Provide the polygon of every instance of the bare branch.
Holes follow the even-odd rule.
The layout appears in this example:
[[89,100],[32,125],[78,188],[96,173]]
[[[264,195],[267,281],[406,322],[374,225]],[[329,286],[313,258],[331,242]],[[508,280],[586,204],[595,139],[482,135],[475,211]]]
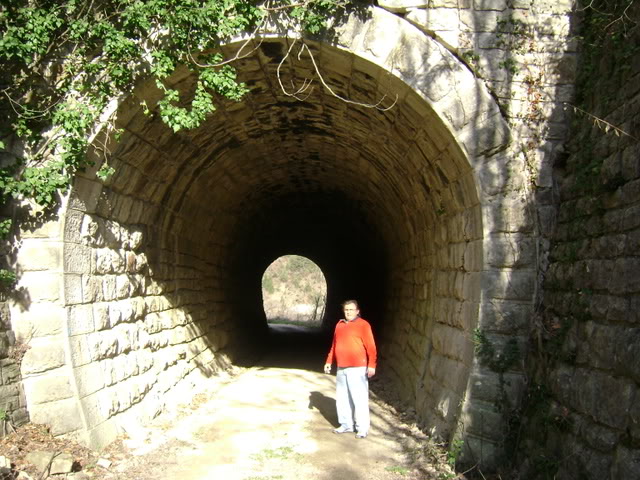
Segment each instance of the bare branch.
[[603,119],[596,116],[574,105],[567,102],[564,102],[565,105],[573,109],[575,113],[580,113],[586,116],[592,120],[595,126],[607,133],[612,129],[617,136],[623,135],[627,136],[637,141],[640,140],[636,137],[619,128]]
[[[189,48],[188,55],[192,62],[199,67],[204,68],[219,67],[247,57],[257,50],[261,45],[264,39],[260,38],[258,44],[247,53],[242,53],[249,43],[256,38],[259,30],[265,23],[268,16],[264,15],[262,19],[237,52],[234,57],[214,64],[202,64],[197,61]],[[265,6],[265,10],[269,10]]]
[[[307,45],[303,41],[302,46],[298,52],[298,60],[300,60],[303,51],[306,51],[311,59],[315,72],[323,86],[335,97],[346,103],[368,108],[373,108],[382,111],[387,111],[394,107],[398,99],[398,94],[391,105],[387,107],[382,107],[382,104],[386,97],[385,94],[376,104],[370,104],[351,100],[337,94],[327,83],[324,79],[316,62],[315,58]],[[286,90],[282,82],[280,70],[284,63],[290,55],[292,50],[298,39],[294,39],[290,46],[286,54],[278,65],[277,74],[278,81],[282,90],[285,95],[293,97],[299,100],[304,100],[299,98],[299,94],[305,92],[311,84],[312,80],[306,79],[301,87],[296,91],[291,93]],[[311,92],[304,98],[307,99]]]
[[[302,98],[298,96],[300,93],[304,93],[311,86],[312,80],[308,79],[305,79],[302,86],[296,92],[290,93],[286,90],[282,82],[281,75],[280,71],[282,66],[286,60],[289,56],[297,40],[295,38],[289,47],[287,53],[280,62],[277,68],[277,79],[282,91],[285,95],[293,97],[300,101],[303,101],[307,99],[313,90],[314,89],[310,89],[306,97]],[[296,88],[295,87],[291,79],[292,88]]]

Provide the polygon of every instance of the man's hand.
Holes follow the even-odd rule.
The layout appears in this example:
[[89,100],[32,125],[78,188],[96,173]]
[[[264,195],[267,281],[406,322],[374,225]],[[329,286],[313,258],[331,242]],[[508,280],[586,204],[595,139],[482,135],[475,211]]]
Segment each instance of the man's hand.
[[367,375],[369,379],[370,378],[374,376],[376,372],[376,369],[372,367],[368,367],[367,371]]
[[331,373],[331,364],[325,364],[324,367],[324,373],[329,374]]

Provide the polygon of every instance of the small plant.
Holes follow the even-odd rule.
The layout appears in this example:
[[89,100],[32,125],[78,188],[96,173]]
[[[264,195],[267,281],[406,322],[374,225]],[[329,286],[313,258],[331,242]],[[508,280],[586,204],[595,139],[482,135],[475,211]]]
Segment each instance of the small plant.
[[498,63],[498,66],[506,70],[511,74],[514,75],[519,72],[518,64],[515,60],[511,58],[508,58]]
[[532,30],[530,26],[521,20],[510,16],[498,20],[495,31],[496,36],[498,40],[496,46],[514,52],[521,53],[525,52],[529,41],[532,37]]
[[12,286],[16,283],[17,278],[15,272],[5,269],[0,269],[0,288],[8,288]]
[[96,172],[96,176],[102,180],[103,181],[105,181],[109,179],[115,173],[115,169],[114,168],[110,166],[109,166],[106,162],[101,165],[100,169]]
[[410,472],[407,468],[399,466],[389,466],[384,469],[387,471],[398,474],[399,475],[405,475]]
[[0,437],[16,431],[12,423],[8,412],[4,409],[0,408]]
[[0,221],[0,239],[6,239],[9,235],[11,228],[12,224],[12,220],[10,219],[5,219]]
[[269,460],[281,459],[282,460],[286,459],[290,459],[298,461],[302,458],[302,455],[294,451],[292,447],[287,446],[283,446],[275,449],[266,449],[254,455],[253,454],[253,458],[261,462]]
[[480,60],[480,56],[476,52],[472,50],[467,50],[469,51],[465,51],[462,55],[463,60],[464,60],[468,63],[476,63]]
[[438,480],[451,480],[457,477],[457,475],[451,472],[440,472],[438,475]]
[[447,462],[452,468],[456,466],[455,465],[459,457],[461,452],[464,445],[464,440],[459,438],[452,440],[447,453]]

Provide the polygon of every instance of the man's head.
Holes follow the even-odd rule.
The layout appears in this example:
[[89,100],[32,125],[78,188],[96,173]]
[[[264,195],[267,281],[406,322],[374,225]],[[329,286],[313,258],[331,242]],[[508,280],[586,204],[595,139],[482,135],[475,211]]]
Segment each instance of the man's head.
[[359,306],[357,300],[348,300],[344,302],[343,301],[342,306],[346,321],[350,321],[355,320],[359,315]]

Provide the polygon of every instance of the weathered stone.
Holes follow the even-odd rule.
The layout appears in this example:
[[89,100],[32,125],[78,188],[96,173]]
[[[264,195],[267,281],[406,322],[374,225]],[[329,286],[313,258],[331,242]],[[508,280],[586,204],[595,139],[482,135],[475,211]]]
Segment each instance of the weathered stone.
[[95,331],[93,315],[93,310],[91,305],[77,305],[68,308],[68,331],[70,336],[89,333]]
[[483,207],[484,228],[487,236],[492,233],[505,232],[530,232],[533,227],[533,220],[527,208],[526,200],[521,196],[514,194],[508,194],[498,201],[493,199],[486,202]]
[[92,361],[91,352],[87,339],[87,335],[79,335],[69,339],[70,351],[72,363],[74,366],[78,366],[85,365]]
[[611,293],[617,294],[640,293],[640,278],[637,274],[640,268],[640,258],[634,257],[629,258],[621,258],[617,259],[613,268],[616,273],[611,279],[610,289]]
[[473,0],[473,4],[474,10],[478,11],[485,10],[490,10],[503,11],[508,8],[508,4],[507,0]]
[[501,233],[503,234],[493,235],[489,242],[485,242],[485,246],[488,247],[485,251],[487,265],[494,267],[500,267],[519,268],[530,267],[534,265],[536,251],[535,244],[535,239],[519,234],[513,234]]
[[590,447],[602,452],[609,452],[613,450],[620,440],[620,433],[606,427],[594,423],[588,420],[583,420],[582,425],[579,426],[579,432],[582,437]]
[[64,249],[64,268],[66,273],[85,273],[89,271],[91,266],[91,252],[90,248],[84,245],[71,243],[66,243]]
[[38,239],[25,239],[22,243],[19,253],[21,260],[21,268],[25,271],[59,271],[62,267],[62,246],[59,242],[45,241]]
[[20,279],[17,285],[17,289],[24,288],[28,288],[29,297],[32,302],[56,302],[61,298],[62,286],[62,277],[58,272],[44,271],[40,272],[28,271],[21,274]]
[[[626,428],[628,415],[635,390],[629,381],[610,377],[601,373],[589,371],[582,369],[571,369],[567,367],[562,367],[553,372],[551,384],[560,401],[580,412],[597,419],[603,424],[612,428],[620,430]],[[618,392],[614,397],[610,392]]]
[[522,398],[525,387],[525,378],[523,375],[514,373],[505,373],[501,379],[495,372],[487,371],[473,373],[470,378],[470,388],[468,394],[468,399],[476,399],[491,403],[507,401],[512,406],[519,405]]
[[406,19],[410,22],[427,31],[440,31],[457,30],[459,18],[457,9],[439,8],[431,8],[429,9],[411,9],[406,16]]
[[496,410],[493,403],[476,402],[465,404],[461,418],[470,434],[475,436],[482,437],[489,439],[501,434],[505,429],[505,419]]
[[94,303],[92,307],[93,309],[93,315],[95,330],[98,331],[106,329],[110,326],[110,309],[108,304],[102,303]]
[[66,453],[43,451],[33,451],[28,453],[25,458],[27,461],[37,467],[38,471],[42,472],[47,471],[50,475],[63,474],[71,472],[74,461],[74,457],[70,454]]
[[482,283],[485,296],[486,299],[511,300],[531,300],[535,287],[535,273],[531,270],[514,270],[512,271],[491,271],[485,272],[482,278]]
[[64,400],[31,406],[29,411],[32,422],[42,424],[50,425],[52,435],[60,435],[72,432],[82,428],[82,422],[77,403],[75,399]]
[[100,458],[96,463],[96,465],[106,469],[110,468],[112,462],[104,458]]
[[67,475],[67,480],[90,480],[91,478],[89,475],[84,472],[80,471],[81,472],[74,472]]
[[58,400],[63,400],[73,396],[73,392],[67,375],[59,375],[49,375],[30,378],[24,380],[25,392],[31,404],[42,404]]
[[425,8],[428,4],[428,2],[423,0],[383,0],[378,3],[380,7],[393,12],[405,12],[409,8],[416,7],[420,7]]
[[614,459],[611,471],[611,480],[617,480],[630,479],[637,475],[640,468],[640,450],[637,448],[632,449],[622,445],[620,445],[617,450]]
[[46,338],[34,339],[25,354],[22,361],[22,372],[27,375],[44,372],[65,365],[65,355],[62,341],[58,339],[50,339]]
[[83,284],[82,276],[78,274],[64,274],[64,298],[67,305],[78,304],[83,302],[83,291],[82,282]]
[[610,471],[612,463],[611,456],[599,452],[585,446],[581,442],[573,441],[563,446],[562,462],[559,462],[559,467],[555,477],[560,478],[571,478],[575,472],[588,472],[589,478],[598,479],[610,478]]
[[74,376],[80,397],[84,397],[93,393],[104,387],[103,371],[99,363],[91,363],[86,365],[80,366],[74,369]]
[[436,324],[433,329],[432,334],[432,342],[435,349],[440,352],[447,352],[453,358],[462,361],[464,360],[464,352],[473,347],[471,343],[461,330],[440,324]]
[[20,366],[16,363],[10,363],[0,363],[0,370],[1,376],[0,385],[7,385],[12,384],[16,382],[20,379]]
[[94,213],[102,188],[102,184],[97,181],[93,181],[79,176],[75,178],[73,188],[70,195],[69,206],[71,208],[89,213]]

